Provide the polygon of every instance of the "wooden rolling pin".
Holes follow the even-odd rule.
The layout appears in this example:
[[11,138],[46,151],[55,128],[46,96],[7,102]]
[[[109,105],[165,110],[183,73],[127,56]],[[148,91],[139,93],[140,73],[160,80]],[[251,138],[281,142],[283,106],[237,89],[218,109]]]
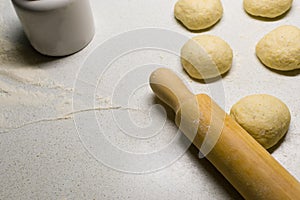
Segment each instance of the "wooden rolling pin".
[[151,87],[157,97],[170,106],[176,112],[176,124],[200,151],[205,151],[206,157],[240,193],[245,199],[258,200],[275,200],[300,199],[300,183],[283,167],[254,139],[216,104],[210,97],[204,94],[194,95],[190,92],[175,73],[168,69],[161,68],[152,73],[150,80]]

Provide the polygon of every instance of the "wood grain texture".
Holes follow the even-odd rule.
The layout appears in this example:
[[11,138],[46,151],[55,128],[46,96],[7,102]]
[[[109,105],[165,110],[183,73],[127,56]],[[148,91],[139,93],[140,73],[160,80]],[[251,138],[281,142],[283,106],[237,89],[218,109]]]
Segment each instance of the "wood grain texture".
[[195,96],[191,94],[178,77],[171,70],[162,68],[154,71],[150,78],[150,85],[155,94],[163,101],[172,107],[176,114],[175,122],[181,130],[206,157],[240,193],[246,199],[267,200],[300,199],[300,183],[254,139],[250,135],[207,95],[201,94]]
[[[285,199],[300,199],[300,185],[298,181],[282,166],[254,139],[237,123],[228,115],[207,95],[197,95],[197,99],[199,104],[199,109],[202,114],[201,124],[214,124],[214,121],[224,120],[222,131],[216,144],[210,153],[206,157],[226,178],[240,193],[245,199],[262,199],[266,200]],[[199,128],[198,135],[204,135],[207,134],[200,129]],[[194,142],[195,146],[201,146],[196,139]],[[218,115],[223,112],[225,115],[225,120],[222,114]],[[214,112],[214,117],[211,117]]]

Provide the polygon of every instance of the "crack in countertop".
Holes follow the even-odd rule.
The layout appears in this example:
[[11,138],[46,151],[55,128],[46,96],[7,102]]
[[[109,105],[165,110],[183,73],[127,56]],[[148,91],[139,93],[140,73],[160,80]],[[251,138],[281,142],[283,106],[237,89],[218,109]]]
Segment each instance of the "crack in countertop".
[[23,123],[22,125],[14,127],[1,127],[5,130],[1,131],[0,130],[0,134],[3,134],[8,133],[11,131],[20,129],[30,125],[38,124],[44,122],[60,121],[65,120],[71,119],[73,118],[72,115],[88,112],[94,111],[98,111],[117,110],[129,110],[134,111],[145,112],[146,110],[136,108],[132,108],[119,106],[112,106],[110,107],[99,107],[86,109],[74,111],[67,113],[62,116],[58,117],[41,119],[32,121],[31,122]]

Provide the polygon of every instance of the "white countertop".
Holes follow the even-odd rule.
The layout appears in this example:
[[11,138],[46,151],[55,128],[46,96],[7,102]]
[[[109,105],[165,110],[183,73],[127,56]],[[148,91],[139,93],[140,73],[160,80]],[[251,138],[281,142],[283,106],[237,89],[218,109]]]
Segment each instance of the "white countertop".
[[[299,71],[279,73],[270,70],[262,65],[255,56],[255,45],[261,37],[279,25],[290,24],[300,27],[300,1],[294,1],[293,8],[282,18],[272,21],[262,21],[251,17],[244,12],[241,1],[222,0],[224,8],[224,16],[217,25],[203,33],[208,33],[220,36],[230,44],[234,51],[234,63],[230,72],[220,81],[204,84],[190,79],[181,68],[179,57],[167,49],[160,48],[160,44],[168,45],[170,39],[170,48],[181,47],[183,40],[174,41],[174,38],[184,39],[199,34],[185,29],[173,18],[173,7],[176,1],[147,0],[115,0],[107,1],[91,0],[96,26],[96,35],[91,44],[84,50],[71,56],[58,59],[42,56],[32,49],[23,32],[10,1],[0,0],[0,165],[0,199],[154,199],[243,199],[207,160],[198,158],[198,151],[192,146],[187,151],[179,144],[164,154],[160,152],[175,138],[177,130],[173,122],[174,115],[168,110],[168,118],[147,84],[149,73],[157,67],[164,66],[171,68],[178,72],[195,93],[209,93],[228,112],[233,104],[246,95],[257,93],[266,93],[276,96],[286,103],[291,110],[292,118],[290,129],[280,146],[271,154],[300,181],[300,157],[298,153],[300,149],[300,84]],[[152,48],[136,48],[154,37]],[[148,159],[139,159],[138,155],[149,155],[156,154]],[[102,141],[109,141],[112,145],[107,147]],[[132,50],[126,54],[121,54],[123,49]],[[105,58],[109,65],[103,66]],[[105,136],[104,140],[100,137],[101,133]],[[93,126],[95,121],[99,126]]]

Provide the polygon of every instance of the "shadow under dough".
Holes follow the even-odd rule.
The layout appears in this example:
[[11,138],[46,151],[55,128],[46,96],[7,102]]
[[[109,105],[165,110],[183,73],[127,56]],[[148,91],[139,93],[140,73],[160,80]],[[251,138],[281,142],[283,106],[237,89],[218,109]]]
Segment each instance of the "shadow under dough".
[[260,63],[266,68],[272,72],[282,75],[287,76],[293,77],[294,76],[298,76],[300,73],[300,69],[291,70],[287,71],[282,71],[271,68],[266,65],[256,56]]
[[293,76],[298,76],[300,73],[300,69],[297,69],[289,71],[282,71],[273,69],[266,66],[264,67],[266,67],[271,71],[278,74],[286,76],[295,77]]
[[271,154],[274,153],[280,146],[285,140],[286,136],[288,133],[288,131],[278,142],[277,144],[272,147],[266,150]]
[[223,74],[220,75],[216,77],[207,79],[198,79],[191,77],[187,71],[183,68],[185,73],[189,76],[189,78],[196,82],[198,82],[202,84],[208,84],[216,82],[221,80],[227,76],[230,72],[230,70],[229,70]]
[[285,16],[289,13],[292,8],[290,8],[290,9],[286,11],[286,12],[281,15],[274,18],[263,17],[259,16],[255,16],[251,14],[244,10],[245,13],[252,18],[256,20],[258,20],[266,22],[271,22],[278,21],[284,18],[285,18]]
[[188,30],[193,33],[197,33],[199,34],[205,32],[207,32],[214,28],[222,19],[222,18],[220,19],[215,23],[209,27],[204,29],[196,30],[192,30],[188,28],[188,27],[183,24],[183,22],[182,22],[175,17],[174,17],[178,24],[179,24],[184,27]]

